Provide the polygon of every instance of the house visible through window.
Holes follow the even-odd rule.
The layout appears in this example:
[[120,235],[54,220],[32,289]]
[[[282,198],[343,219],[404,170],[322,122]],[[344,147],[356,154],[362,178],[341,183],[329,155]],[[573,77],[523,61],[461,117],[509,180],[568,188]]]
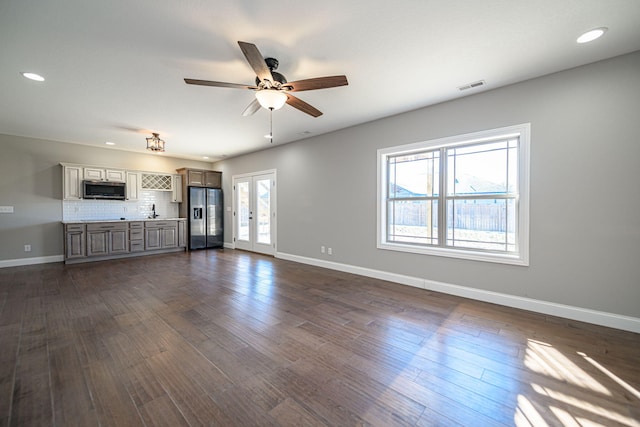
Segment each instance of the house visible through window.
[[378,248],[487,261],[528,265],[529,183],[529,124],[515,126],[378,150],[378,187],[379,201],[378,224]]

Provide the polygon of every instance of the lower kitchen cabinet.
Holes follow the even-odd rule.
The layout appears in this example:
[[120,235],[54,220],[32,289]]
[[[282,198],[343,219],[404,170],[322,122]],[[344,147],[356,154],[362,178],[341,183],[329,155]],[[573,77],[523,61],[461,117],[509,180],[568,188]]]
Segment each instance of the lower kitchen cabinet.
[[65,263],[72,263],[130,257],[158,253],[184,251],[186,247],[186,219],[172,219],[171,220],[137,221],[117,221],[66,223],[64,225]]
[[140,252],[145,250],[144,243],[144,224],[141,220],[136,222],[129,222],[129,236],[130,252]]
[[155,249],[178,248],[178,240],[177,221],[147,221],[145,224],[145,249],[149,250]]
[[184,220],[179,220],[177,221],[178,229],[178,246],[181,247],[186,247],[187,241],[187,236],[186,221]]
[[85,245],[85,224],[67,224],[65,227],[65,258],[68,259],[81,258],[86,256]]
[[129,252],[128,223],[99,223],[87,225],[87,256],[93,256],[125,253]]

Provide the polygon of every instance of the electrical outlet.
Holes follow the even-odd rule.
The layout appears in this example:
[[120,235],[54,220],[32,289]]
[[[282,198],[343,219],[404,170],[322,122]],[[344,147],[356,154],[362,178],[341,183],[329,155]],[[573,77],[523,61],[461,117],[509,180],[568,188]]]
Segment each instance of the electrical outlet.
[[28,245],[24,245],[24,251],[27,252],[31,252],[31,245],[27,244]]
[[321,246],[320,251],[323,255],[326,251],[326,250],[325,246]]
[[14,213],[14,207],[12,206],[0,206],[0,213]]
[[328,255],[332,255],[333,253],[332,249],[330,246],[327,251]]

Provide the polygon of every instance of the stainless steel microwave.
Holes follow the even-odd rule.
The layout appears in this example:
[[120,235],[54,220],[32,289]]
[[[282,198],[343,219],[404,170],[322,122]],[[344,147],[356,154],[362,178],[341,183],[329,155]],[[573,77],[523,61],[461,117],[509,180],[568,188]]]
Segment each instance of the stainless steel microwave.
[[126,190],[125,183],[121,182],[101,181],[84,180],[83,183],[83,199],[95,199],[118,200],[125,200],[126,196]]

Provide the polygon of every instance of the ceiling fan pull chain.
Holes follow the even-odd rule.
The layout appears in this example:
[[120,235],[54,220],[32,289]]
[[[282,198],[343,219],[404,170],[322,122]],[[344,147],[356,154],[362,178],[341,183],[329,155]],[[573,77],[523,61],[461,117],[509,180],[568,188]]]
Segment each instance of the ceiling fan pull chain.
[[270,112],[270,141],[272,145],[273,143],[273,108],[269,108]]

